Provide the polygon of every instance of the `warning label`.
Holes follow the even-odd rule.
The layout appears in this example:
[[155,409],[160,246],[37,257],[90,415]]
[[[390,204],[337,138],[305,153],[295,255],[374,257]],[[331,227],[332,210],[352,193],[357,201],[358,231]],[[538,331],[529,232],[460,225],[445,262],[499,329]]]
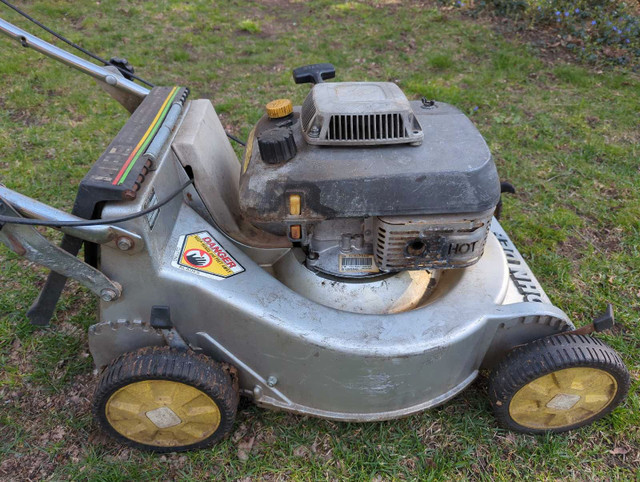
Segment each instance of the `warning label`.
[[186,235],[180,237],[172,265],[173,266],[190,272],[196,274],[214,279],[226,279],[245,270],[217,241],[210,233],[204,231]]

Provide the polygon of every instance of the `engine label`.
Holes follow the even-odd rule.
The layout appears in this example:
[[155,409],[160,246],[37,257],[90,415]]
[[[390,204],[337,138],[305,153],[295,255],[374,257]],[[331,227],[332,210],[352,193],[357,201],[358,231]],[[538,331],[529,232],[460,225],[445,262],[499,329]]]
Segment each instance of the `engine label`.
[[210,233],[205,231],[181,236],[172,262],[172,266],[189,272],[195,274],[217,280],[225,279],[245,271],[238,261],[234,259]]
[[361,254],[341,255],[339,257],[339,268],[340,272],[355,274],[360,273],[377,273],[379,270],[374,261],[373,255]]

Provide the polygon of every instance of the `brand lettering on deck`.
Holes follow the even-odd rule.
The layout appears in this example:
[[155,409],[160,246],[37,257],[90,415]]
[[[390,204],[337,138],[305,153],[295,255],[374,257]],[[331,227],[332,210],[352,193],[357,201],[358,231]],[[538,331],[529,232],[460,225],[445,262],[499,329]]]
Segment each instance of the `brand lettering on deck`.
[[524,263],[520,255],[510,240],[500,233],[494,233],[499,241],[507,259],[510,276],[519,291],[523,296],[523,301],[536,302],[545,302],[542,298],[542,291],[535,279]]

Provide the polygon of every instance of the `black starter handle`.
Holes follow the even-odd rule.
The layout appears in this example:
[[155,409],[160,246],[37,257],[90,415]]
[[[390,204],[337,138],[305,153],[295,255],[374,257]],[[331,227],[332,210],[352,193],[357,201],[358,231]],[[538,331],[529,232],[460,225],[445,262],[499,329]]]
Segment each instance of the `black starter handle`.
[[321,83],[325,80],[334,78],[336,73],[333,65],[329,63],[321,63],[317,64],[313,64],[299,67],[293,70],[293,78],[296,84],[310,83],[315,84]]

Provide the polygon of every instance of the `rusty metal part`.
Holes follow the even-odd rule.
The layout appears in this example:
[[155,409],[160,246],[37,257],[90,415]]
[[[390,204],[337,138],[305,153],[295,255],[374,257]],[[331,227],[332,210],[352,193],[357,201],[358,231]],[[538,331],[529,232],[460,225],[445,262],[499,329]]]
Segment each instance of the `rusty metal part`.
[[596,317],[596,319],[590,324],[581,327],[567,333],[567,334],[580,335],[587,335],[596,332],[601,332],[610,329],[614,326],[615,321],[612,304],[608,304],[605,311]]
[[92,325],[89,329],[89,347],[96,366],[101,367],[106,365],[118,356],[148,346],[165,346],[165,338],[160,330],[155,329],[148,323],[144,323],[140,320],[131,320],[120,319],[113,321],[106,321]]

